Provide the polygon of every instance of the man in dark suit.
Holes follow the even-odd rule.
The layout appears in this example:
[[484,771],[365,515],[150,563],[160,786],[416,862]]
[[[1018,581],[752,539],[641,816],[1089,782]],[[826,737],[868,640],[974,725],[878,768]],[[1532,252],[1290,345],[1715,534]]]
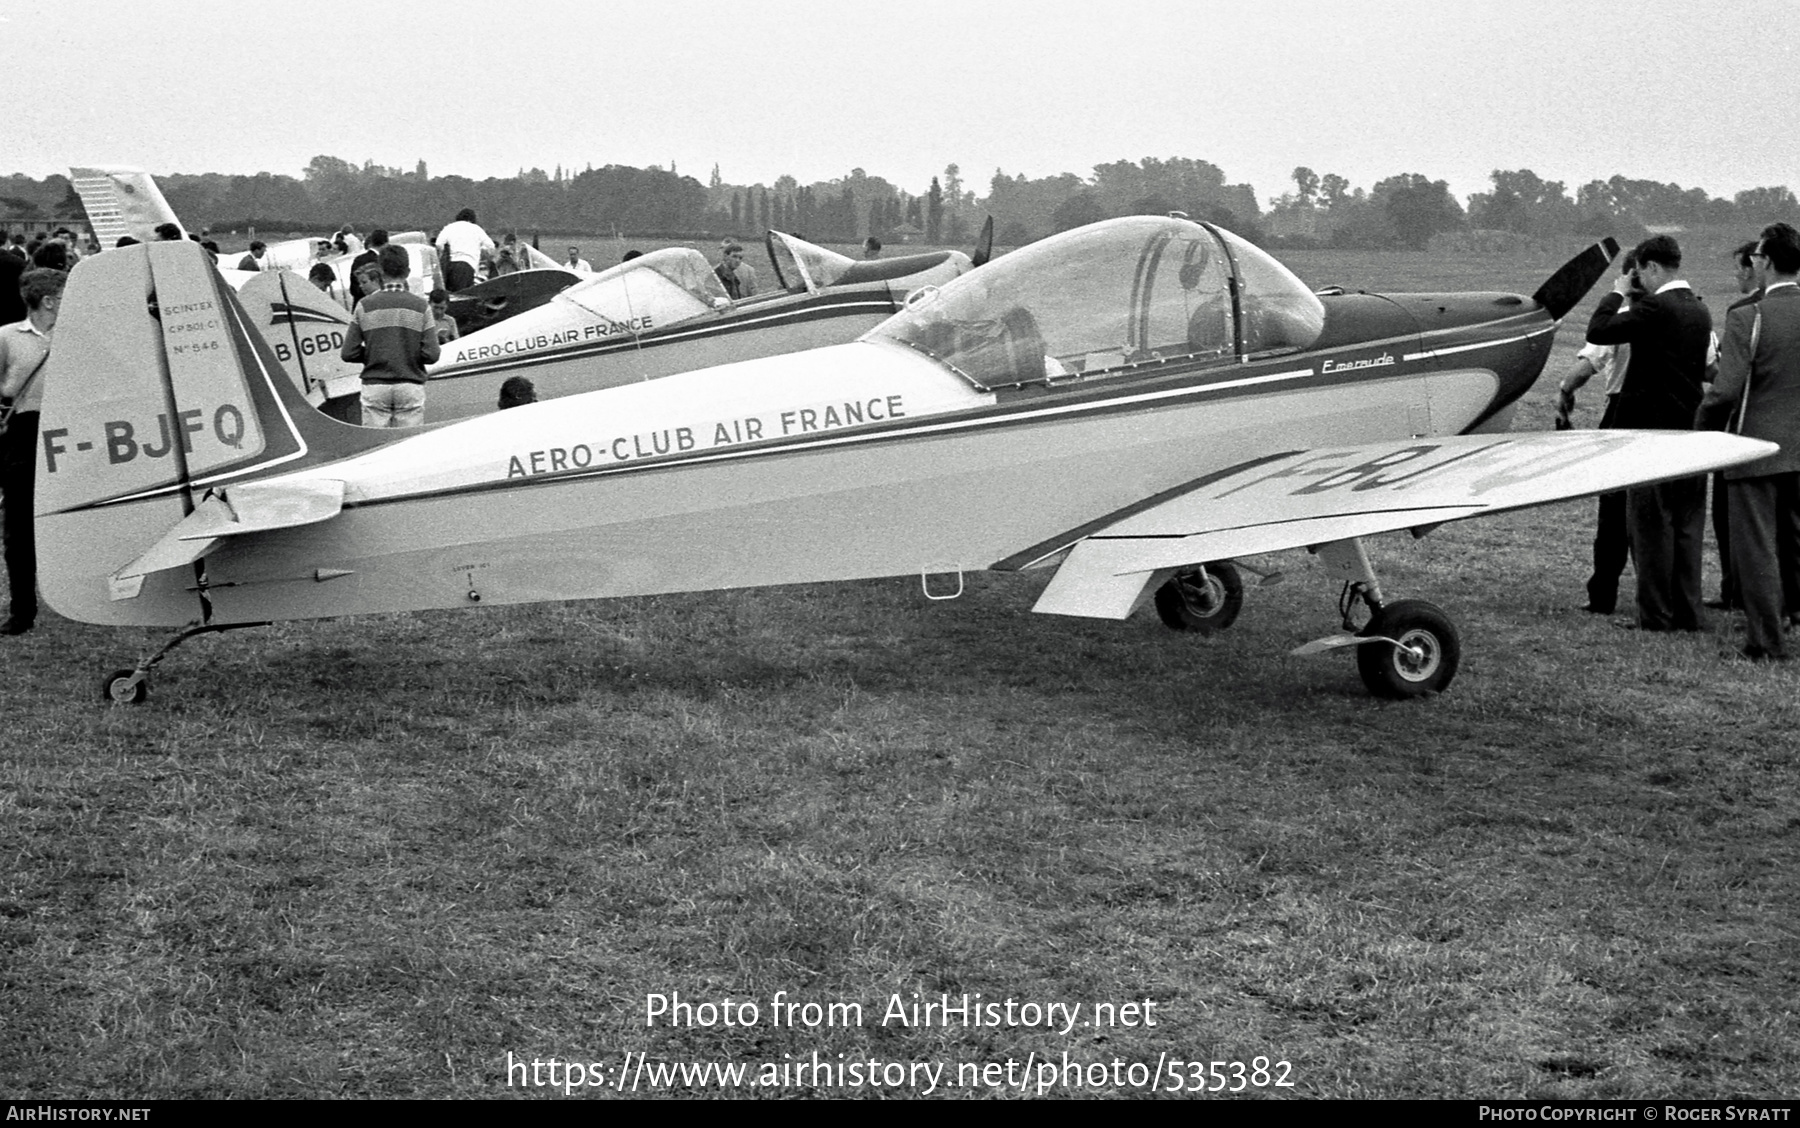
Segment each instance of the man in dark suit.
[[379,265],[380,249],[388,243],[389,237],[386,229],[374,229],[370,234],[366,249],[353,259],[349,271],[350,279],[351,309],[365,296],[381,289],[381,269]]
[[[1742,606],[1732,560],[1729,527],[1729,496],[1726,472],[1718,471],[1712,474],[1712,524],[1721,565],[1720,595],[1716,601],[1707,601],[1706,606],[1721,609],[1741,610]],[[1758,240],[1752,240],[1737,247],[1732,253],[1735,280],[1741,296],[1727,306],[1727,317],[1735,309],[1760,301],[1762,294],[1761,272],[1751,258],[1758,248]],[[1717,429],[1723,429],[1726,423],[1721,419]]]
[[27,306],[20,293],[19,285],[23,274],[28,266],[27,260],[7,252],[0,252],[0,326],[24,320],[27,315]]
[[1776,231],[1762,239],[1752,259],[1762,275],[1762,301],[1733,308],[1728,314],[1719,377],[1703,403],[1696,424],[1708,427],[1728,416],[1733,429],[1746,436],[1777,442],[1783,448],[1772,456],[1726,471],[1730,498],[1732,554],[1746,615],[1747,639],[1741,654],[1751,660],[1783,660],[1789,656],[1784,641],[1784,588],[1795,590],[1800,536],[1800,286],[1800,241],[1789,231]]
[[[1594,570],[1587,583],[1588,602],[1582,610],[1610,616],[1615,612],[1618,584],[1631,555],[1626,509],[1627,491],[1619,490],[1600,495],[1593,551]],[[1601,375],[1605,394],[1605,405],[1598,429],[1612,429],[1618,426],[1615,420],[1615,403],[1629,365],[1630,346],[1585,345],[1577,355],[1577,363],[1560,382],[1556,426],[1560,431],[1571,428],[1570,416],[1575,404],[1575,394],[1595,374]],[[1620,260],[1620,274],[1628,286],[1636,274],[1635,251],[1629,251]],[[1631,299],[1642,295],[1634,289],[1628,293],[1620,309],[1628,307]]]
[[[1592,344],[1631,344],[1632,352],[1624,384],[1615,403],[1614,425],[1619,428],[1689,430],[1701,401],[1712,334],[1711,315],[1679,273],[1682,252],[1673,237],[1658,234],[1636,247],[1638,283],[1646,295],[1625,312],[1620,309],[1631,284],[1623,276],[1600,304],[1590,321],[1587,339]],[[1637,574],[1637,627],[1646,630],[1699,630],[1702,616],[1701,578],[1706,479],[1696,477],[1628,490],[1627,516]]]

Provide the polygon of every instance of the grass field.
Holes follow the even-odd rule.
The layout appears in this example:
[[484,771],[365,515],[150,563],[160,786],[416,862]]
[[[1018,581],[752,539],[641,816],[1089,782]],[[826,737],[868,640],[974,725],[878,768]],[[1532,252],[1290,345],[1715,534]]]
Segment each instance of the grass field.
[[[135,710],[95,704],[98,676],[154,645],[154,635],[46,620],[0,652],[0,1091],[12,1097],[562,1096],[507,1065],[554,1059],[606,1070],[589,1095],[645,1094],[1034,1096],[1056,1066],[1044,1095],[1177,1095],[1200,1062],[1199,1081],[1266,1097],[1784,1097],[1800,1089],[1798,674],[1728,662],[1740,622],[1691,637],[1636,636],[1581,612],[1593,503],[1580,502],[1370,544],[1386,590],[1444,604],[1464,631],[1463,673],[1443,698],[1391,705],[1367,697],[1347,657],[1291,658],[1286,650],[1333,627],[1336,588],[1303,553],[1275,557],[1288,582],[1252,592],[1239,625],[1212,640],[1174,635],[1145,614],[1121,625],[1029,615],[1042,575],[977,575],[960,601],[927,603],[915,579],[287,625],[193,641],[158,670],[151,703]],[[1466,258],[1314,251],[1281,256],[1312,285],[1531,291],[1575,246],[1554,253]],[[1079,1005],[1074,1027],[883,1024],[890,1000],[915,996]],[[682,1077],[653,1086],[646,1063],[773,1063],[777,1085],[753,1089]],[[646,1026],[647,997],[757,1005],[756,1022]],[[1598,290],[1572,316],[1517,425],[1540,430]],[[1718,311],[1730,294],[1725,234],[1690,249],[1690,276]],[[861,1024],[780,1023],[776,995],[794,1003],[861,1004]],[[828,1065],[877,1062],[876,1086],[792,1072],[815,1056]],[[888,1063],[945,1066],[936,1088],[916,1069],[892,1085]],[[1138,1003],[1094,1027],[1094,1005]],[[1584,395],[1578,425],[1597,418],[1597,389]]]

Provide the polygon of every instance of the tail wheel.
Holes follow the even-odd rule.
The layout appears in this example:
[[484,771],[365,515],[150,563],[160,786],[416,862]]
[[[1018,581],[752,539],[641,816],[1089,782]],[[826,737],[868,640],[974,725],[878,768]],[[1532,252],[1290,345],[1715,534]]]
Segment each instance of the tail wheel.
[[1429,601],[1402,600],[1383,606],[1361,633],[1366,636],[1378,636],[1385,641],[1367,643],[1357,647],[1358,670],[1369,691],[1380,698],[1401,699],[1431,695],[1443,691],[1453,679],[1460,664],[1460,639],[1447,614]]
[[1240,571],[1232,563],[1221,562],[1179,572],[1163,584],[1155,593],[1154,600],[1159,617],[1169,628],[1209,635],[1228,628],[1238,616],[1243,605],[1244,587]]
[[101,701],[113,704],[132,705],[140,704],[148,698],[148,677],[133,669],[120,669],[107,674],[100,683]]

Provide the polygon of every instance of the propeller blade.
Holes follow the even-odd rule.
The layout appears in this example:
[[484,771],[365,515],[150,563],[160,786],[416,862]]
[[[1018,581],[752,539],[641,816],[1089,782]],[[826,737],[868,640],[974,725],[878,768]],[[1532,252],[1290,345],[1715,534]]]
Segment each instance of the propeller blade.
[[985,220],[971,257],[972,266],[979,267],[992,259],[992,252],[994,236],[994,220],[991,214]]

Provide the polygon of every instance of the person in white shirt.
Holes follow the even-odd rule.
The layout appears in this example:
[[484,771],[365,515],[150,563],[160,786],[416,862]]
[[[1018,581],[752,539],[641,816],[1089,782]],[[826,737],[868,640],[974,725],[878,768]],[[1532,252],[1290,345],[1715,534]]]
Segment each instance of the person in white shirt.
[[34,268],[20,278],[20,291],[27,308],[26,319],[0,328],[0,396],[9,402],[4,429],[0,434],[0,504],[4,510],[4,557],[10,588],[9,616],[0,627],[0,635],[20,635],[33,628],[37,611],[34,512],[34,484],[43,383],[41,374],[50,352],[52,336],[67,275],[56,270]]
[[455,292],[471,287],[476,280],[478,268],[484,256],[492,256],[496,248],[493,240],[478,223],[473,209],[465,208],[458,212],[455,221],[443,228],[437,237],[435,245],[448,254],[449,259],[446,282],[448,291]]
[[580,246],[570,245],[568,249],[568,255],[564,265],[575,271],[585,273],[591,273],[593,269],[590,263],[580,256]]

